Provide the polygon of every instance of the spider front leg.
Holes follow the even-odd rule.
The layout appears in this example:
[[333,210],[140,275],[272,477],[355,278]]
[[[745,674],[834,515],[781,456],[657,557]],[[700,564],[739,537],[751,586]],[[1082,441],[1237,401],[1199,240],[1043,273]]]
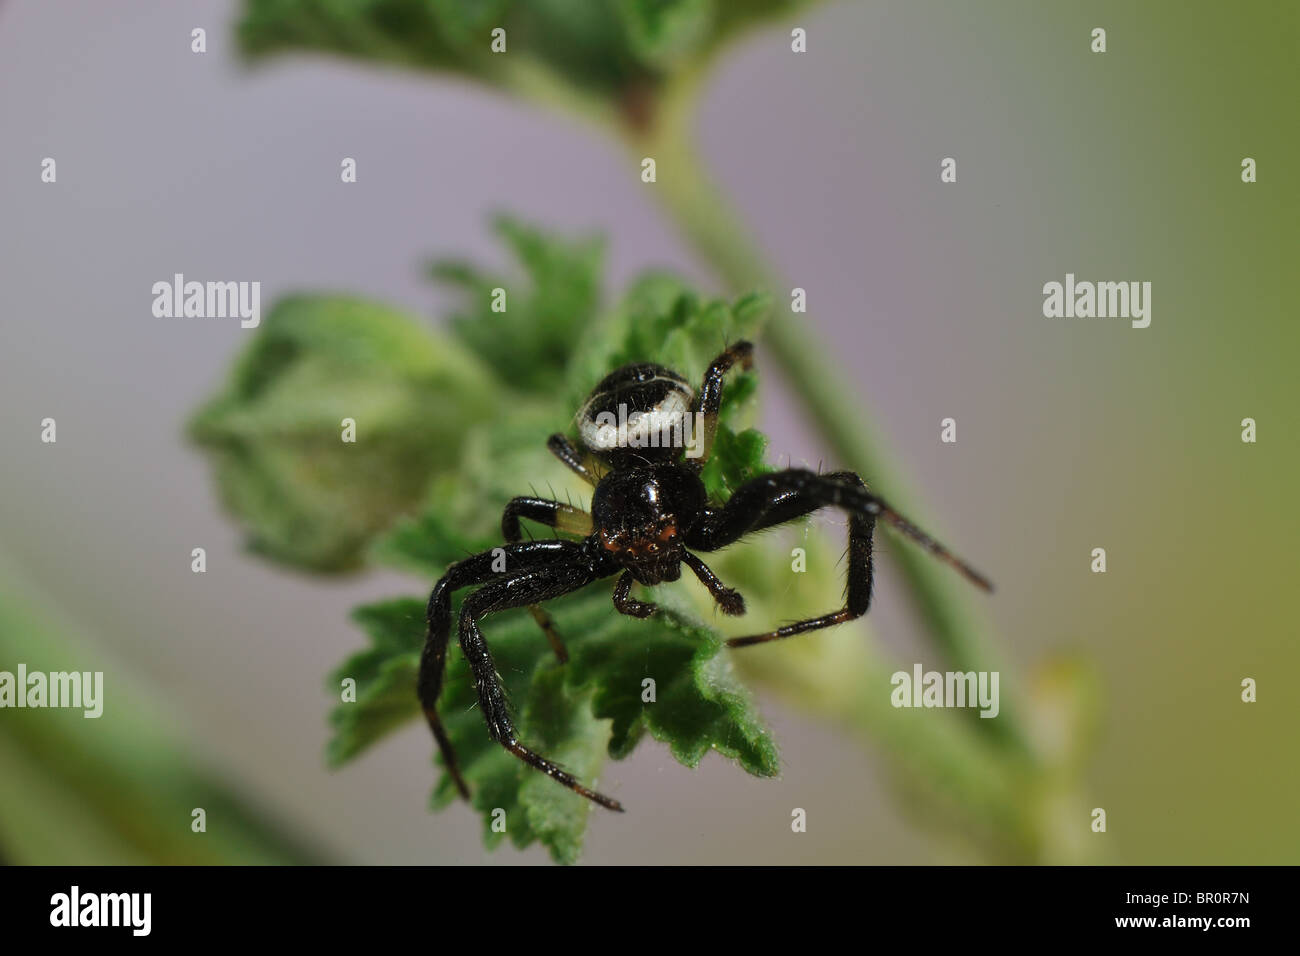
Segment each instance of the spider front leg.
[[634,583],[633,574],[625,571],[619,579],[613,593],[613,604],[619,613],[643,619],[652,616],[658,608],[657,604],[638,601],[630,597],[630,590]]
[[[585,537],[592,533],[592,522],[589,514],[571,505],[551,500],[532,497],[516,497],[507,504],[502,517],[502,533],[507,542],[514,543],[521,541],[520,518],[526,518],[563,532],[570,533]],[[539,604],[529,605],[529,612],[542,630],[557,657],[561,663],[568,663],[568,653],[550,615]]]
[[688,552],[683,552],[682,561],[691,569],[698,579],[709,591],[725,615],[738,616],[745,614],[745,603],[741,594],[736,590],[726,587],[708,566],[696,556]]
[[872,539],[876,519],[884,520],[921,544],[932,554],[951,565],[978,586],[991,591],[990,582],[870,492],[860,477],[850,471],[821,475],[807,470],[791,469],[761,476],[740,487],[721,510],[709,510],[687,541],[687,546],[708,552],[727,546],[749,533],[778,525],[826,507],[838,507],[849,515],[849,561],[846,605],[840,610],[763,633],[729,640],[728,646],[742,646],[776,640],[850,621],[866,613],[870,605],[873,578]]
[[568,438],[558,433],[550,436],[547,443],[548,450],[554,455],[572,471],[594,486],[598,483],[600,469],[592,457],[576,448]]
[[460,772],[454,749],[446,733],[437,710],[437,702],[441,692],[446,666],[446,656],[451,630],[451,595],[457,590],[502,578],[506,572],[497,570],[503,551],[508,573],[571,560],[579,546],[567,541],[546,540],[508,545],[503,549],[488,551],[453,564],[433,588],[426,609],[427,632],[420,663],[417,692],[424,714],[441,752],[447,771],[463,797],[469,799],[469,790]]
[[[682,552],[681,559],[707,588],[723,612],[728,615],[742,615],[746,612],[744,600],[739,592],[724,585],[704,562],[690,552]],[[630,592],[635,580],[631,572],[624,572],[617,583],[613,593],[613,603],[620,613],[639,618],[648,618],[658,610],[657,604],[638,601],[630,597]]]
[[697,393],[692,412],[701,414],[703,423],[703,434],[701,438],[700,454],[691,460],[700,468],[709,458],[717,430],[722,391],[726,374],[738,363],[745,371],[753,365],[753,344],[742,340],[734,344],[713,360],[705,374],[701,387]]
[[491,738],[519,759],[587,799],[614,811],[624,810],[619,802],[586,787],[570,774],[520,742],[510,716],[503,687],[478,623],[479,618],[493,612],[540,602],[569,593],[610,573],[608,569],[592,563],[581,546],[568,542],[556,542],[572,549],[565,558],[550,566],[527,570],[485,585],[467,597],[462,606],[459,628],[461,648],[474,676],[480,704]]

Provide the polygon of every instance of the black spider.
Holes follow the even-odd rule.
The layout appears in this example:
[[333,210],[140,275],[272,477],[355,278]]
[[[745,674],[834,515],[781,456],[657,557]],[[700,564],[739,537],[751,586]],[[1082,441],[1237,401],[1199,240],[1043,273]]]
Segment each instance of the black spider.
[[[622,810],[620,803],[592,790],[518,741],[500,680],[478,622],[487,613],[528,605],[561,662],[568,660],[565,649],[541,603],[621,572],[612,596],[617,611],[644,619],[657,608],[629,597],[634,581],[648,586],[678,579],[684,563],[709,590],[726,615],[744,614],[742,595],[724,585],[692,550],[710,552],[731,545],[749,533],[794,520],[827,506],[841,508],[849,517],[846,607],[832,613],[726,643],[734,647],[779,639],[852,620],[867,612],[872,590],[872,536],[876,519],[883,519],[988,591],[991,583],[868,491],[861,477],[851,472],[821,474],[795,468],[762,475],[740,486],[722,507],[710,506],[700,475],[715,436],[724,375],[736,364],[750,368],[753,346],[742,340],[714,359],[697,394],[680,375],[655,364],[629,364],[600,382],[577,416],[580,448],[558,433],[547,446],[563,463],[595,487],[589,513],[558,501],[518,496],[507,504],[501,525],[507,545],[454,563],[433,589],[427,607],[428,628],[417,692],[447,768],[463,797],[469,793],[437,711],[451,629],[451,593],[460,588],[482,585],[464,600],[459,619],[459,644],[471,669],[490,736],[518,758],[585,797],[609,809]],[[521,541],[520,518],[529,519],[583,539]]]

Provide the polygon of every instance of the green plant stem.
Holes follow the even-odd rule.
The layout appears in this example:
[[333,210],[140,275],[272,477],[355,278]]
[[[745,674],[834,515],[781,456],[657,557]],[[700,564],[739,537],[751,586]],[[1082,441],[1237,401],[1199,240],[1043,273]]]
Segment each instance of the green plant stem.
[[[772,280],[775,274],[722,193],[710,179],[694,145],[693,122],[702,74],[697,71],[682,74],[663,90],[656,121],[648,128],[623,127],[624,139],[636,158],[653,157],[656,163],[655,193],[689,242],[735,293],[782,286]],[[869,477],[875,486],[889,489],[890,501],[906,514],[918,514],[887,463],[890,459],[866,422],[853,388],[819,338],[811,318],[777,308],[765,328],[764,348],[778,361],[803,404],[804,411],[843,464]],[[900,548],[895,555],[921,618],[946,661],[956,670],[1001,670],[998,658],[982,631],[976,612],[948,569],[914,549]],[[985,731],[1027,754],[1031,749],[1010,693],[1000,720],[981,722]]]

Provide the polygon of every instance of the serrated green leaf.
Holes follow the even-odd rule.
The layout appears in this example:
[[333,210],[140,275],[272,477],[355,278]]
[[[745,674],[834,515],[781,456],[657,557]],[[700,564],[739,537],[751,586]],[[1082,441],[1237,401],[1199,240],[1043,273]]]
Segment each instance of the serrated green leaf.
[[[246,0],[236,34],[244,54],[253,58],[284,50],[299,49],[338,52],[376,61],[430,69],[457,70],[468,73],[480,73],[488,48],[484,41],[481,52],[471,48],[470,18],[456,13],[467,5],[455,2],[439,3],[428,0],[359,0],[349,3],[321,2],[317,0]],[[508,6],[508,0],[496,6]]]
[[[506,276],[485,272],[466,262],[440,261],[431,266],[432,275],[446,285],[456,286],[465,294],[467,308],[451,317],[451,327],[458,338],[515,390],[536,392],[554,389],[562,380],[574,349],[596,317],[604,246],[598,238],[564,241],[504,216],[496,219],[495,230],[523,269],[522,276]],[[494,291],[499,289],[503,297],[500,301]]]
[[[609,742],[609,721],[600,717],[593,711],[591,691],[566,687],[570,677],[560,666],[540,668],[529,692],[523,724],[530,728],[532,746],[582,781],[595,781],[606,758]],[[553,859],[562,864],[574,864],[581,853],[585,831],[591,813],[597,812],[590,802],[575,795],[540,773],[526,771],[521,777],[518,789],[518,805],[523,808],[527,826],[525,834],[548,847]],[[517,847],[527,845],[516,840]]]
[[[613,92],[646,72],[630,55],[620,19],[603,4],[580,0],[502,0],[357,0],[347,3],[325,3],[320,0],[245,0],[237,35],[244,55],[254,59],[294,50],[331,52],[375,63],[464,75],[492,85],[501,85],[511,57],[532,59],[571,83]],[[498,55],[491,52],[491,31],[498,26],[506,30],[507,51]]]
[[767,437],[753,428],[736,433],[724,423],[719,428],[714,440],[714,452],[700,474],[711,500],[724,501],[742,484],[764,472],[774,470],[765,461]]
[[400,599],[356,608],[352,617],[371,636],[371,646],[352,656],[330,675],[327,685],[328,693],[341,696],[344,680],[355,681],[356,701],[340,703],[329,716],[335,732],[327,747],[327,761],[332,766],[339,766],[419,713],[418,703],[412,690],[417,677],[424,632],[424,602],[412,599]]
[[[569,403],[576,409],[591,389],[609,371],[629,362],[654,361],[699,381],[710,361],[729,345],[741,339],[756,337],[770,309],[770,300],[764,294],[750,294],[731,304],[721,300],[703,300],[683,281],[667,273],[651,272],[636,279],[611,315],[604,322],[600,335],[589,336],[575,355],[570,370]],[[753,396],[753,387],[738,389],[735,384],[745,376],[733,372],[723,405]]]
[[[700,66],[725,43],[749,28],[797,9],[807,0],[570,0],[353,0],[345,3],[316,0],[245,0],[237,33],[242,52],[251,59],[292,51],[324,51],[376,63],[465,76],[486,84],[525,93],[535,72],[511,69],[523,63],[534,64],[560,84],[603,98],[620,110],[673,74]],[[491,31],[499,26],[506,31],[506,52],[491,52]]]
[[[625,758],[645,731],[668,744],[675,759],[694,768],[709,751],[717,751],[756,775],[773,776],[780,769],[775,747],[747,691],[735,679],[719,638],[709,629],[673,610],[646,621],[615,614],[610,599],[612,580],[548,605],[570,653],[568,665],[560,665],[531,617],[518,611],[487,618],[481,626],[512,704],[520,739],[588,782],[595,782],[606,754]],[[492,828],[494,809],[506,811],[506,832],[520,848],[540,840],[560,863],[576,860],[588,817],[588,802],[525,766],[489,739],[478,705],[474,681],[461,655],[452,651],[439,709],[472,791],[472,803],[484,816],[484,838],[493,846],[502,836]],[[328,749],[332,762],[347,761],[396,727],[419,716],[415,690],[425,602],[417,599],[401,599],[359,608],[355,615],[371,636],[371,647],[353,657],[330,678],[333,693],[344,676],[357,679],[357,702],[337,704],[330,718],[335,732]],[[445,774],[435,793],[434,806],[445,806],[457,793]],[[644,679],[655,680],[655,702],[642,702]]]

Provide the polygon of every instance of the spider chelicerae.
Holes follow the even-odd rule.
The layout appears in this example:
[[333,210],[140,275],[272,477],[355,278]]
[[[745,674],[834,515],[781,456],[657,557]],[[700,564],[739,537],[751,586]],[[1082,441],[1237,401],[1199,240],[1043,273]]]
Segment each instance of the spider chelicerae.
[[[470,795],[436,708],[443,681],[451,629],[451,595],[458,589],[478,586],[462,603],[458,626],[460,646],[471,670],[490,737],[525,763],[603,807],[622,811],[621,803],[590,788],[518,740],[501,682],[478,621],[489,613],[528,606],[561,662],[567,661],[566,649],[542,603],[617,574],[612,603],[618,612],[640,618],[652,616],[657,606],[631,598],[633,583],[650,586],[678,580],[684,563],[729,616],[745,613],[743,596],[725,585],[694,552],[712,552],[735,543],[748,534],[801,518],[827,506],[841,509],[848,517],[847,601],[842,609],[765,632],[726,641],[732,648],[776,640],[853,620],[869,610],[873,580],[872,535],[877,519],[890,524],[983,589],[992,591],[990,582],[872,493],[857,474],[846,471],[824,474],[792,468],[761,475],[743,484],[720,506],[709,501],[700,475],[715,438],[724,377],[734,366],[751,367],[753,344],[740,340],[712,361],[697,392],[680,374],[651,363],[627,364],[601,380],[577,415],[578,445],[558,433],[548,440],[549,451],[594,487],[589,511],[538,497],[516,497],[507,504],[501,521],[505,546],[454,563],[432,589],[427,608],[427,632],[418,681],[418,696],[451,778],[464,798]],[[534,521],[582,539],[522,540],[520,519]]]

